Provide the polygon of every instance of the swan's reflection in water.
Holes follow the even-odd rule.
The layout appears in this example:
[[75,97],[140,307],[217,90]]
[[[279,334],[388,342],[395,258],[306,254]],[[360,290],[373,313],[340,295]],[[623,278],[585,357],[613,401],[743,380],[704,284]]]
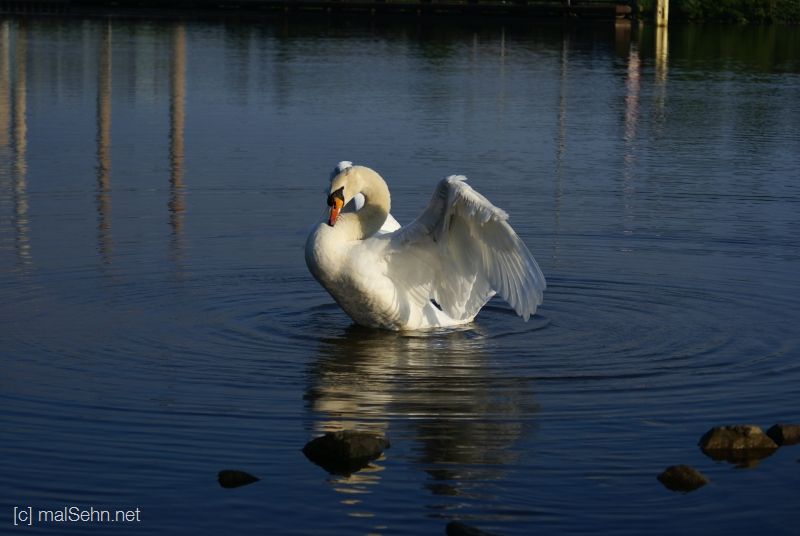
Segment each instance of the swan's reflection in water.
[[[314,416],[314,434],[350,428],[387,433],[394,446],[386,454],[402,464],[404,457],[427,474],[424,485],[435,495],[475,495],[489,492],[486,483],[502,480],[509,465],[518,461],[520,439],[530,433],[536,408],[529,379],[517,377],[512,363],[494,354],[496,342],[472,324],[468,329],[427,334],[404,334],[371,330],[353,326],[340,334],[320,339],[318,359],[311,365],[306,396],[308,407]],[[378,483],[382,462],[378,461],[366,470],[335,483],[338,490],[344,491],[354,484],[360,492],[368,491],[364,485]]]

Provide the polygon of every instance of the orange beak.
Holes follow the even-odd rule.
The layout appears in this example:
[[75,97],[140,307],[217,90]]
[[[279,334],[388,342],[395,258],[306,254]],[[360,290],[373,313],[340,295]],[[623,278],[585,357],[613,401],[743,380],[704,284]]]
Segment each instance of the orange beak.
[[343,205],[343,200],[337,197],[332,199],[332,203],[330,209],[328,224],[329,226],[333,227],[338,217],[340,212]]

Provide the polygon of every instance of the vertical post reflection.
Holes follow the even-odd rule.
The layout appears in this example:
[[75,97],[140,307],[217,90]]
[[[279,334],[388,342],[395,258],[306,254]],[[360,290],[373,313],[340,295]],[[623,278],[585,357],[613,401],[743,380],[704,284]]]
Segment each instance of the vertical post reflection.
[[14,202],[15,238],[15,245],[18,261],[24,266],[30,264],[31,258],[29,233],[28,207],[26,178],[27,174],[27,164],[26,159],[27,139],[26,104],[27,97],[26,78],[27,48],[27,28],[22,21],[17,30],[14,49],[13,115],[12,133],[14,152],[13,172],[14,180],[13,198]]
[[629,19],[615,19],[615,51],[622,56],[627,56],[629,49],[631,40],[632,28],[632,21]]
[[633,234],[633,200],[635,192],[634,178],[635,174],[635,154],[637,127],[639,119],[639,98],[641,82],[641,62],[637,43],[631,43],[628,58],[628,64],[626,80],[624,133],[624,151],[622,173],[622,190],[625,218],[623,225],[623,234],[628,235]]
[[183,220],[185,207],[184,202],[184,186],[183,182],[184,166],[184,133],[185,111],[185,30],[183,25],[179,23],[173,27],[172,40],[172,50],[170,78],[170,130],[169,134],[170,148],[169,152],[170,160],[170,182],[169,221],[172,232],[172,251],[176,258],[180,258],[183,247],[182,240]]
[[663,122],[666,97],[666,85],[668,74],[668,26],[656,26],[655,57],[655,77],[654,106],[659,124]]
[[112,31],[109,21],[104,28],[101,35],[98,61],[97,98],[97,191],[96,196],[98,216],[98,250],[105,264],[111,263],[112,243],[110,235],[110,221],[111,201],[110,186],[111,150],[111,125],[112,57]]
[[9,146],[10,110],[9,102],[10,94],[10,59],[9,54],[10,36],[9,21],[3,21],[0,24],[0,149],[5,153]]
[[501,27],[500,42],[500,90],[498,98],[501,112],[504,110],[506,102],[506,41],[505,26]]
[[668,27],[657,27],[656,30],[655,63],[656,71],[655,75],[657,84],[662,84],[666,81],[668,61]]
[[9,132],[11,123],[10,92],[10,30],[8,21],[1,21],[0,26],[0,160],[1,164],[0,169],[0,234],[0,250],[5,249],[5,232],[13,230],[14,225],[10,217],[11,186],[9,170],[6,163],[11,161],[11,152]]
[[473,32],[472,38],[471,55],[471,59],[473,63],[477,63],[478,53],[478,37],[477,32]]
[[505,26],[501,27],[500,44],[500,57],[501,65],[503,68],[505,67],[506,51]]
[[560,62],[559,91],[557,125],[555,144],[555,175],[556,181],[554,191],[554,210],[553,257],[558,260],[560,245],[559,239],[560,235],[560,214],[562,198],[562,187],[564,171],[563,165],[566,148],[566,123],[568,63],[569,57],[570,35],[565,31],[562,36]]
[[625,130],[624,139],[629,146],[636,137],[639,109],[640,75],[641,69],[638,48],[635,44],[632,44],[628,56],[628,65],[626,81],[625,108]]

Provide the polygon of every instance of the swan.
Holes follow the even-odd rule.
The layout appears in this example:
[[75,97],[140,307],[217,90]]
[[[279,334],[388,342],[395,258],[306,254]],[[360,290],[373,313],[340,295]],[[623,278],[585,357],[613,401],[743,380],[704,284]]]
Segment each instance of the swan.
[[488,300],[497,293],[527,322],[542,302],[546,281],[534,257],[507,222],[508,215],[467,184],[465,176],[453,175],[439,181],[427,207],[414,221],[403,227],[390,215],[390,194],[386,181],[372,169],[343,160],[331,174],[327,202],[330,208],[327,217],[313,228],[305,243],[305,260],[310,272],[354,322],[363,326],[400,331],[450,327],[471,322]]

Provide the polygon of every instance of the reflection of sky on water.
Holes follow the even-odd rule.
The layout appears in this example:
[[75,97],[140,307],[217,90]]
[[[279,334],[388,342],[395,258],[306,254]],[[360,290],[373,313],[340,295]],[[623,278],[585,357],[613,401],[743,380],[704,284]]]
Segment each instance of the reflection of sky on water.
[[[366,532],[431,533],[431,517],[473,516],[515,535],[532,516],[550,531],[582,532],[606,521],[616,529],[680,528],[683,517],[663,503],[653,460],[696,450],[694,430],[744,412],[765,425],[790,407],[794,375],[797,251],[798,59],[796,39],[783,29],[671,27],[668,34],[647,28],[588,28],[353,26],[77,20],[34,18],[0,21],[0,265],[5,301],[3,350],[12,355],[2,388],[31,399],[10,398],[2,451],[12,459],[3,483],[47,481],[92,500],[112,489],[125,500],[168,501],[176,484],[203,505],[203,524],[223,532],[224,508],[202,483],[208,467],[237,454],[264,480],[235,496],[243,524],[263,522],[265,509],[294,517],[296,527],[320,528],[336,517]],[[472,329],[424,338],[329,327],[347,322],[305,272],[300,245],[322,205],[326,169],[345,157],[387,170],[399,220],[407,223],[424,206],[436,178],[459,170],[503,209],[552,279],[543,310],[550,327],[540,332],[492,307]],[[350,478],[330,476],[305,460],[298,448],[312,435],[345,426],[386,432],[394,444],[384,457]],[[730,476],[727,465],[711,465],[715,481],[762,477],[772,519],[781,522],[789,488],[780,469],[790,451],[780,451],[753,470]],[[752,513],[750,493],[732,491],[684,517],[701,527],[728,507]],[[141,453],[126,473],[89,470],[116,466],[125,436]],[[174,526],[173,504],[153,505],[153,527]],[[163,469],[147,480],[134,475],[154,462]],[[748,530],[764,523],[750,516]]]

